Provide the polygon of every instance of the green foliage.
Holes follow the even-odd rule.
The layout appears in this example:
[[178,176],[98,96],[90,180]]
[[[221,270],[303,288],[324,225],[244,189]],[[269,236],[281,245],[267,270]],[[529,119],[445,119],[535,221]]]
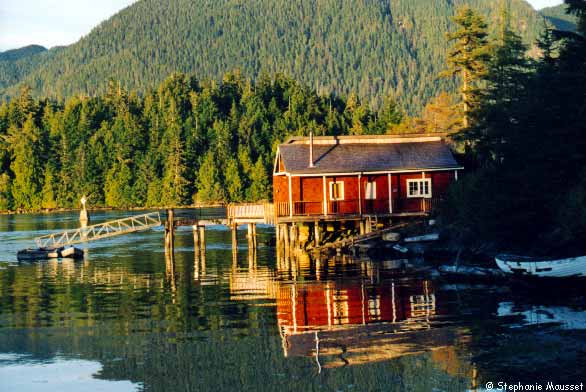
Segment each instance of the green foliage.
[[198,185],[197,201],[205,203],[210,202],[221,202],[225,200],[226,196],[221,183],[221,179],[219,170],[217,166],[217,161],[213,152],[209,151],[206,155],[200,167],[198,175]]
[[[586,88],[586,47],[584,37],[574,33],[546,34],[542,40],[546,55],[532,65],[524,56],[523,48],[517,36],[505,30],[502,41],[492,53],[492,58],[487,77],[488,87],[481,103],[481,116],[474,132],[465,133],[462,138],[469,143],[467,158],[470,168],[479,167],[455,188],[445,207],[444,217],[458,237],[466,237],[468,243],[490,240],[500,249],[521,248],[523,252],[583,254],[586,250],[582,240],[586,227],[581,219],[584,202],[584,168],[586,164],[586,126],[584,121]],[[583,1],[567,0],[569,7],[579,18],[579,22],[586,22],[586,6]],[[558,50],[552,51],[555,36],[563,38],[557,42]]]
[[236,202],[242,201],[243,197],[243,186],[242,181],[240,177],[239,169],[237,160],[232,158],[228,160],[225,170],[225,184],[227,195],[229,200]]
[[42,200],[41,207],[45,209],[53,209],[57,207],[55,187],[57,186],[55,171],[52,165],[49,162],[45,167],[45,173],[43,187],[41,193]]
[[105,200],[106,205],[112,207],[126,208],[133,206],[132,180],[133,176],[131,170],[126,162],[117,162],[108,172],[106,177],[104,186]]
[[11,180],[10,176],[6,173],[2,173],[0,176],[0,211],[7,211],[12,209],[12,203],[11,184]]
[[251,176],[251,185],[247,193],[247,198],[250,200],[257,200],[268,199],[270,196],[269,180],[266,169],[262,162],[260,158],[259,158],[252,169]]
[[[357,1],[307,0],[296,2],[281,0],[218,1],[214,0],[173,0],[169,1],[146,0],[135,3],[101,24],[77,43],[5,63],[0,60],[0,96],[15,97],[21,84],[30,85],[36,95],[61,98],[82,94],[105,94],[109,88],[104,82],[112,78],[121,82],[122,86],[145,93],[162,83],[167,75],[177,71],[223,81],[224,72],[239,68],[243,77],[260,81],[264,75],[282,72],[311,87],[321,96],[332,93],[341,96],[354,92],[368,104],[378,108],[389,93],[393,93],[403,108],[412,115],[418,114],[428,100],[442,91],[455,92],[456,86],[452,80],[437,80],[437,75],[444,67],[448,46],[443,38],[455,9],[465,3],[479,10],[489,21],[498,18],[498,3],[493,0],[442,1],[432,0],[361,0]],[[511,8],[516,30],[522,31],[526,43],[533,43],[543,26],[543,18],[523,0],[511,0]],[[222,105],[232,103],[224,99]]]
[[31,113],[21,129],[11,128],[11,146],[13,158],[11,166],[11,170],[14,174],[14,178],[12,182],[12,196],[14,208],[27,210],[36,208],[40,205],[42,181],[41,150],[42,144],[40,130],[35,123]]
[[448,55],[448,70],[440,74],[445,77],[459,76],[462,82],[460,91],[462,96],[463,114],[462,123],[465,129],[471,125],[470,116],[478,106],[480,98],[480,83],[487,74],[487,62],[489,58],[488,27],[484,18],[470,7],[465,6],[459,9],[453,20],[458,27],[457,31],[447,34],[448,39],[453,45]]

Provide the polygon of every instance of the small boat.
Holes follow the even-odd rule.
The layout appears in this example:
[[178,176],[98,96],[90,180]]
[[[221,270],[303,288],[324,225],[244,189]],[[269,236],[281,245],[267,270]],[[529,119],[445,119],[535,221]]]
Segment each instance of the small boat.
[[495,257],[496,265],[505,273],[511,275],[523,277],[552,278],[567,278],[586,277],[586,256],[561,259],[554,259],[533,257],[510,255],[499,255]]
[[62,258],[70,258],[75,259],[84,258],[83,250],[73,247],[69,247],[65,248],[60,248],[55,249],[41,248],[32,248],[21,250],[17,252],[17,261],[29,261],[42,260]]

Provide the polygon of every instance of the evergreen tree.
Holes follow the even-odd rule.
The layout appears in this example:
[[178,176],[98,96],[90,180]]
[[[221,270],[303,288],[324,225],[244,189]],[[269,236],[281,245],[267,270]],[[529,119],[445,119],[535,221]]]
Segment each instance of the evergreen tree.
[[225,177],[224,184],[225,182],[226,191],[229,201],[233,202],[237,202],[242,201],[243,197],[243,185],[242,183],[238,165],[237,160],[232,158],[227,161],[225,172]]
[[132,173],[127,162],[122,161],[116,163],[108,172],[106,176],[104,188],[105,199],[106,205],[112,207],[125,208],[132,207],[134,203],[132,182],[133,178]]
[[425,125],[426,131],[432,133],[443,133],[452,134],[460,131],[462,126],[461,121],[462,116],[460,105],[454,102],[454,98],[445,92],[442,92],[441,94],[431,100],[426,106],[423,113],[422,119]]
[[197,201],[201,203],[212,202],[220,202],[226,199],[224,188],[221,183],[221,177],[217,165],[216,157],[212,151],[208,151],[203,160],[198,173],[197,190],[198,188],[197,197]]
[[251,201],[267,200],[270,198],[269,181],[266,169],[263,164],[260,157],[255,164],[252,171],[251,176],[251,184],[249,189],[247,193],[247,199]]
[[6,173],[2,173],[0,176],[0,211],[7,211],[13,209],[12,205],[11,180],[10,176]]
[[184,162],[185,158],[185,151],[182,132],[181,119],[173,103],[170,108],[170,112],[168,116],[167,127],[164,137],[165,148],[164,149],[165,153],[164,170],[162,181],[163,184],[161,201],[164,205],[171,206],[178,206],[185,203],[189,194],[189,183],[186,177],[187,168]]
[[45,209],[53,209],[58,207],[56,199],[56,194],[55,189],[57,185],[56,181],[55,170],[51,163],[46,163],[44,173],[45,173],[43,186],[42,191],[42,200],[41,207]]
[[465,6],[459,9],[453,20],[459,27],[455,32],[447,34],[448,40],[454,44],[448,55],[448,69],[440,75],[447,77],[459,76],[462,82],[460,91],[462,96],[463,114],[462,123],[464,128],[468,128],[471,124],[470,119],[472,111],[477,108],[480,99],[478,85],[485,75],[489,56],[488,34],[487,27],[483,17],[468,6]]
[[13,157],[13,161],[11,165],[11,170],[14,174],[14,179],[12,183],[12,195],[14,208],[27,210],[40,208],[41,204],[42,175],[41,156],[38,142],[41,136],[40,130],[35,123],[32,114],[30,114],[24,124],[22,130],[12,129],[11,140],[11,145]]

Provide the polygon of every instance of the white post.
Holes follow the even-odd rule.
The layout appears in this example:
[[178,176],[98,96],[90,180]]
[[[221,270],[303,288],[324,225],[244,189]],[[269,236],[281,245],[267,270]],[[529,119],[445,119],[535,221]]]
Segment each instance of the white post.
[[390,173],[388,173],[388,184],[389,202],[389,213],[392,214],[393,212],[392,193],[392,174]]
[[326,215],[327,215],[327,201],[326,182],[326,176],[323,176],[323,214]]
[[358,188],[359,206],[359,214],[362,215],[362,203],[361,186],[361,180],[362,176],[360,173],[358,176]]
[[293,215],[293,208],[292,189],[292,181],[290,173],[288,176],[289,195],[289,202],[290,216],[292,219]]
[[[426,200],[425,196],[421,198],[422,210],[424,212],[426,212]],[[422,179],[425,179],[425,172],[422,172]],[[421,188],[420,191],[421,193]]]
[[456,170],[454,171],[455,175],[455,181],[458,181],[458,170]]

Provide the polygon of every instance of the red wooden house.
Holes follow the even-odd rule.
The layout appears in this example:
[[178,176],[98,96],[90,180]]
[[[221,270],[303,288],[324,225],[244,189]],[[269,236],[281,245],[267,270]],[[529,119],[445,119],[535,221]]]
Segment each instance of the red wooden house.
[[458,171],[463,169],[455,160],[450,150],[440,137],[353,136],[333,137],[294,137],[278,147],[274,167],[273,192],[277,218],[281,222],[351,219],[361,219],[365,217],[389,217],[417,215],[424,215],[430,212],[436,202],[444,196],[449,185],[458,178]]

